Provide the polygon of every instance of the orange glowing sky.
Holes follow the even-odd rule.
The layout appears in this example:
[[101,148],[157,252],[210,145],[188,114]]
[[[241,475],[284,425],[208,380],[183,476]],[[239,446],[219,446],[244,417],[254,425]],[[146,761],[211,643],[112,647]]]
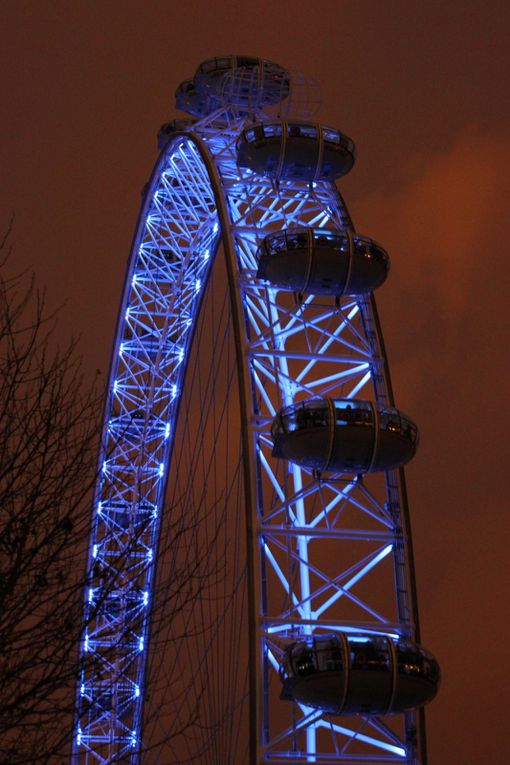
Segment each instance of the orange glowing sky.
[[142,189],[156,157],[156,131],[162,122],[177,116],[173,105],[174,86],[193,73],[199,61],[212,55],[239,52],[271,58],[322,83],[322,120],[344,131],[357,142],[358,164],[340,186],[359,231],[379,240],[392,256],[392,271],[378,298],[398,406],[420,424],[421,444],[418,456],[407,471],[414,536],[423,641],[437,656],[443,668],[443,688],[427,712],[430,765],[500,765],[510,761],[507,708],[510,673],[508,667],[510,510],[508,506],[508,383],[509,351],[507,293],[510,286],[509,234],[510,121],[509,72],[510,6],[506,0],[451,2],[404,0],[333,0],[299,1],[165,0],[83,2],[22,0],[3,4],[0,16],[3,83],[1,228],[15,209],[15,260],[22,266],[33,265],[54,306],[67,298],[64,332],[81,334],[86,367],[106,371],[125,265]]

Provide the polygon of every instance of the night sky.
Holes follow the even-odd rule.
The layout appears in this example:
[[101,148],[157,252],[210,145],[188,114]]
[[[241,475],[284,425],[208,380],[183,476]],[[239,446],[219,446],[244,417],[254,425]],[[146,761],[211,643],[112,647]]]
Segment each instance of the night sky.
[[5,0],[0,13],[1,67],[3,74],[0,227],[5,229],[13,209],[16,213],[13,266],[33,266],[54,307],[67,299],[59,332],[81,336],[86,370],[106,374],[123,275],[143,188],[156,157],[156,133],[160,124],[178,115],[173,106],[173,89],[206,57],[236,52],[265,57],[317,80],[322,86],[322,122],[338,127],[356,141],[359,160],[340,186],[358,230],[379,241],[390,252],[393,270],[377,296],[398,406],[420,425],[421,443],[417,457],[407,469],[423,641],[444,668],[441,693],[427,711],[430,765],[498,765],[510,762],[508,730],[509,664],[508,465],[508,334],[510,125],[509,69],[510,7],[507,0],[447,2],[336,0],[243,2],[231,0],[142,1]]

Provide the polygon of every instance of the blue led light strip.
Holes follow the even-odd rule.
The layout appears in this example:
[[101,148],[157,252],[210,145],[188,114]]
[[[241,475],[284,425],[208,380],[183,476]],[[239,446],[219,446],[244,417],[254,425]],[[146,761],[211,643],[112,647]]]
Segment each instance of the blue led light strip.
[[[234,315],[239,337],[237,351],[246,372],[245,405],[249,414],[243,425],[250,446],[244,460],[251,460],[251,523],[256,532],[249,554],[258,579],[252,609],[256,630],[255,681],[252,685],[252,765],[267,763],[418,763],[413,736],[417,716],[406,714],[390,730],[383,721],[367,718],[360,723],[330,724],[322,713],[278,699],[278,667],[285,645],[301,636],[336,630],[414,637],[401,479],[397,471],[366,481],[354,476],[321,476],[273,458],[269,426],[280,407],[311,396],[375,398],[381,404],[391,403],[382,345],[373,303],[369,297],[332,299],[281,292],[257,279],[257,249],[265,234],[287,228],[309,226],[335,230],[353,227],[347,211],[333,183],[277,183],[237,167],[236,141],[243,122],[228,112],[221,110],[195,124],[188,135],[173,136],[156,164],[141,212],[129,267],[113,355],[100,462],[102,468],[94,505],[94,522],[90,545],[89,570],[72,765],[104,765],[115,762],[138,763],[144,746],[140,738],[151,603],[157,555],[157,541],[178,409],[188,354],[204,289],[218,243],[220,225],[241,311]],[[330,543],[339,546],[331,572]],[[377,577],[378,587],[370,588],[370,577]]]
[[86,630],[83,636],[76,733],[73,760],[80,763],[106,763],[138,759],[149,619],[159,525],[176,414],[193,326],[207,274],[218,240],[218,225],[211,189],[193,145],[185,138],[160,158],[152,177],[141,214],[125,289],[112,363],[100,462],[102,475],[97,489],[89,566],[90,576],[86,606]]
[[[232,257],[243,308],[243,343],[238,352],[248,359],[251,383],[249,428],[256,457],[256,485],[260,488],[254,511],[259,541],[252,552],[264,574],[257,614],[258,676],[258,703],[263,709],[259,723],[256,763],[271,762],[368,762],[415,763],[414,729],[416,724],[415,715],[402,716],[397,734],[367,717],[363,734],[357,722],[353,727],[325,724],[324,716],[299,704],[289,705],[288,728],[284,726],[281,701],[275,702],[279,661],[287,641],[315,632],[341,630],[412,636],[414,627],[410,611],[405,555],[397,530],[402,522],[399,477],[393,471],[380,480],[369,477],[362,481],[345,476],[321,476],[318,481],[312,472],[273,458],[269,426],[276,411],[294,401],[313,396],[375,398],[380,404],[390,404],[383,356],[371,299],[346,297],[341,299],[294,295],[274,289],[257,278],[257,248],[265,235],[284,229],[312,226],[336,230],[353,226],[334,183],[274,182],[249,171],[239,171],[236,160],[237,124],[218,128],[213,119],[200,123],[194,130],[208,143],[213,132],[215,159],[228,213]],[[335,535],[338,540],[352,535],[347,566],[339,556],[334,576],[326,569],[328,543]],[[375,571],[387,594],[382,598],[360,586]],[[377,544],[378,533],[384,534],[391,544]],[[363,753],[352,753],[363,744]],[[345,526],[342,519],[352,513]],[[314,532],[307,537],[306,527]]]

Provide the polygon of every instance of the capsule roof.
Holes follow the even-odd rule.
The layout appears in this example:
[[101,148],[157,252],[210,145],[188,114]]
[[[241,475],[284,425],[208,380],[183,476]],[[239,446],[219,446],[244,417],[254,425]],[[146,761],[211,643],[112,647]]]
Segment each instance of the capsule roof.
[[229,55],[207,59],[199,65],[193,78],[182,83],[176,91],[176,104],[178,108],[198,116],[204,116],[221,107],[227,105],[235,111],[242,113],[248,113],[272,104],[276,104],[288,96],[290,88],[290,77],[288,72],[276,63],[264,59],[248,56]]
[[201,93],[196,87],[193,79],[189,79],[180,83],[175,92],[176,108],[197,117],[205,116],[216,108],[219,108],[219,103],[206,94]]

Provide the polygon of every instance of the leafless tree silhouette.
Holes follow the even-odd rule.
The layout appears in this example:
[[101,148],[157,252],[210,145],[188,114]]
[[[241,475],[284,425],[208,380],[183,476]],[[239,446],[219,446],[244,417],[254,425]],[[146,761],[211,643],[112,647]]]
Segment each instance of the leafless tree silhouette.
[[[83,374],[77,341],[71,339],[63,348],[58,342],[60,312],[48,312],[44,292],[37,288],[33,275],[24,271],[5,276],[13,271],[12,220],[0,245],[0,765],[61,765],[68,761],[79,664],[78,645],[84,631],[83,606],[84,589],[97,574],[85,568],[92,493],[95,481],[102,396]],[[189,638],[189,614],[201,597],[209,597],[210,587],[226,576],[222,562],[211,563],[210,548],[220,530],[210,532],[206,546],[199,519],[227,501],[220,494],[206,507],[205,495],[195,502],[194,520],[190,520],[190,483],[186,495],[173,497],[159,549],[169,563],[161,569],[151,620],[151,641],[158,655],[166,644],[178,656],[178,645]],[[166,694],[155,672],[152,688],[145,689],[152,716],[166,717],[180,700]],[[199,717],[200,693],[194,706],[165,730],[169,740],[184,733]],[[161,746],[163,735],[144,745],[145,749]],[[111,579],[102,590],[104,599],[116,582]]]
[[[61,750],[70,726],[77,658],[75,648],[81,626],[79,616],[84,573],[83,554],[88,525],[87,506],[94,475],[99,398],[94,387],[84,383],[76,342],[72,339],[64,348],[58,345],[55,332],[57,315],[47,312],[44,293],[36,288],[33,276],[26,272],[0,278],[0,762],[7,764],[49,762],[53,754]],[[2,272],[13,267],[10,252],[12,221],[0,245]]]

